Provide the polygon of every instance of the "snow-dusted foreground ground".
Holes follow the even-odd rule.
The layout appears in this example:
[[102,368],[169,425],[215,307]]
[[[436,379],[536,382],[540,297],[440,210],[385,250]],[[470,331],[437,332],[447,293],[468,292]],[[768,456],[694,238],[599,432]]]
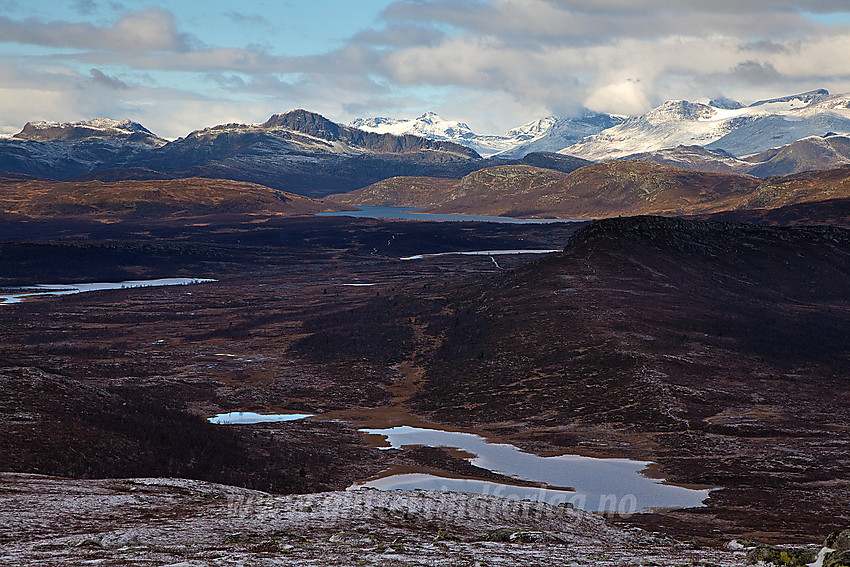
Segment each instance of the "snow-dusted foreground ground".
[[[69,480],[33,475],[0,472],[0,565],[167,565],[178,566],[227,565],[490,565],[651,565],[668,566],[692,564],[742,565],[744,552],[696,548],[657,534],[614,527],[595,514],[540,503],[507,500],[495,497],[442,492],[361,490],[290,496],[273,496],[260,492],[197,481],[174,479]],[[488,536],[499,527],[523,530],[525,543],[488,541]]]

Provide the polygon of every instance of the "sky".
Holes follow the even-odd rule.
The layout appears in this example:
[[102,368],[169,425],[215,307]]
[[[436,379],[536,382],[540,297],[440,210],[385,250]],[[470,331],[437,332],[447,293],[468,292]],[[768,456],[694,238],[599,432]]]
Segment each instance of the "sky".
[[260,123],[273,114],[304,107],[339,122],[377,116],[412,118],[432,110],[447,119],[464,121],[479,134],[496,134],[547,115],[576,116],[588,110],[636,116],[670,99],[697,100],[726,97],[746,103],[821,88],[840,94],[850,91],[850,0],[239,0],[0,0],[0,134],[13,134],[32,120],[74,121],[100,117],[135,120],[166,139],[183,136],[196,129],[229,122]]

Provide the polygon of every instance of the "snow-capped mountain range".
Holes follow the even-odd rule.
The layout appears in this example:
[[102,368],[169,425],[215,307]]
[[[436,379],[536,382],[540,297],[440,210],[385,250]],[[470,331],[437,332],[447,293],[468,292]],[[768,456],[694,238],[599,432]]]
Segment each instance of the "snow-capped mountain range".
[[558,152],[594,161],[622,158],[639,153],[657,151],[678,146],[702,146],[710,150],[722,150],[736,156],[750,155],[793,143],[804,138],[831,134],[850,135],[850,95],[831,95],[824,89],[797,95],[762,101],[746,106],[730,101],[702,103],[679,100],[669,101],[643,115],[632,118],[562,149]]
[[546,117],[510,130],[500,136],[475,134],[465,122],[447,120],[430,111],[414,119],[382,118],[356,119],[349,126],[373,132],[401,135],[410,134],[438,140],[447,140],[470,147],[485,157],[521,158],[530,152],[558,152],[593,161],[616,159],[683,146],[699,146],[711,150],[721,150],[733,156],[746,156],[787,145],[805,138],[830,134],[850,135],[850,95],[831,95],[827,90],[819,89],[810,92],[756,102],[747,106],[726,98],[700,102],[677,100],[668,101],[640,116],[626,117],[588,112],[577,118]]
[[400,135],[414,135],[432,139],[450,141],[470,147],[484,157],[495,156],[509,158],[521,158],[531,152],[555,152],[585,137],[599,132],[622,122],[624,118],[602,114],[588,113],[579,118],[561,118],[554,116],[548,116],[509,130],[502,136],[477,134],[464,122],[447,120],[432,112],[428,112],[414,119],[404,119],[380,117],[353,120],[348,126],[376,133]]
[[834,95],[820,90],[745,105],[726,99],[701,102],[669,101],[643,115],[629,118],[587,112],[577,118],[546,117],[507,131],[503,136],[476,135],[464,122],[446,120],[431,112],[410,120],[383,118],[358,119],[350,125],[339,124],[303,108],[275,115],[262,124],[225,124],[197,130],[180,139],[167,142],[136,122],[103,118],[78,122],[30,122],[14,137],[0,139],[0,172],[64,180],[74,178],[143,179],[201,176],[249,181],[311,196],[348,191],[394,176],[422,176],[459,178],[475,170],[512,162],[561,170],[610,159],[639,159],[704,171],[744,173],[767,176],[838,167],[850,162],[850,94]]
[[472,131],[468,125],[462,122],[446,120],[433,112],[428,112],[414,119],[403,119],[380,117],[353,120],[349,125],[354,128],[380,134],[407,135],[414,135],[437,140],[446,140],[462,144],[475,150],[482,156],[492,155],[511,148],[517,144],[514,137],[479,135]]

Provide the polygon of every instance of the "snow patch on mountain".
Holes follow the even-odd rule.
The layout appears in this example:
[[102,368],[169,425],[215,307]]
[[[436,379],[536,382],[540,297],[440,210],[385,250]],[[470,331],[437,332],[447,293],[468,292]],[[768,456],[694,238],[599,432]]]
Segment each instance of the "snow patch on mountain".
[[498,154],[498,157],[520,159],[529,153],[538,152],[556,152],[588,136],[596,134],[623,122],[625,117],[593,113],[588,113],[578,118],[562,118],[551,116],[525,125],[507,133],[518,132],[526,132],[526,139],[512,148]]
[[361,119],[357,119],[348,124],[353,128],[381,134],[391,134],[399,136],[408,135],[414,135],[434,140],[439,140],[455,142],[471,148],[483,156],[489,156],[509,148],[515,145],[513,139],[505,136],[490,136],[477,134],[465,123],[457,121],[446,120],[433,112],[427,112],[414,119],[402,119],[381,117]]
[[559,118],[555,116],[549,116],[530,122],[516,128],[511,129],[506,132],[505,136],[524,141],[536,139],[543,135],[559,122]]
[[778,103],[789,103],[793,106],[805,106],[815,102],[822,101],[831,94],[825,89],[817,89],[808,92],[776,98],[766,100],[758,101],[750,105],[751,108],[754,107]]
[[349,125],[363,130],[386,134],[403,135],[412,134],[424,137],[447,139],[471,139],[477,136],[466,123],[446,120],[433,112],[427,112],[415,119],[374,118],[353,120]]

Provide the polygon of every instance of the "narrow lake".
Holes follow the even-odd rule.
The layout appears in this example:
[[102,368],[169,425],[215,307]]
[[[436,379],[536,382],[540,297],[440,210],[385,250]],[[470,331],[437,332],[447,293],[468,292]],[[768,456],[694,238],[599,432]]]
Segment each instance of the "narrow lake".
[[517,482],[544,483],[546,488],[527,487],[484,480],[463,479],[416,473],[384,474],[356,485],[387,490],[394,489],[446,490],[495,495],[519,500],[526,499],[544,501],[554,505],[566,502],[577,508],[592,511],[607,511],[629,514],[657,508],[678,508],[701,507],[710,493],[711,489],[695,489],[667,484],[661,479],[650,478],[641,473],[653,463],[626,459],[608,459],[571,455],[544,457],[522,451],[513,445],[501,443],[490,443],[478,435],[405,426],[386,429],[360,429],[365,434],[383,436],[390,448],[400,449],[406,446],[425,446],[458,449],[473,456],[467,459],[475,466],[514,478]]
[[0,295],[0,304],[9,304],[16,303],[37,297],[66,295],[94,291],[134,288],[161,286],[167,286],[197,284],[217,281],[213,279],[195,278],[160,278],[162,279],[140,280],[103,283],[42,284],[15,288],[5,288]]
[[224,413],[208,418],[209,422],[220,425],[241,424],[270,423],[302,420],[309,417],[313,417],[313,414],[260,414],[252,412],[231,412]]
[[418,213],[424,209],[409,207],[386,207],[359,206],[357,211],[341,211],[317,213],[318,216],[343,216],[363,218],[374,218],[396,220],[473,222],[489,222],[519,224],[541,224],[571,222],[586,222],[582,220],[551,218],[546,219],[532,218],[532,219],[497,216],[462,214],[446,214]]
[[484,256],[507,255],[532,254],[541,254],[558,253],[564,251],[561,249],[519,249],[517,250],[494,250],[472,251],[447,252],[419,254],[411,256],[399,258],[399,260],[405,261],[452,255]]

